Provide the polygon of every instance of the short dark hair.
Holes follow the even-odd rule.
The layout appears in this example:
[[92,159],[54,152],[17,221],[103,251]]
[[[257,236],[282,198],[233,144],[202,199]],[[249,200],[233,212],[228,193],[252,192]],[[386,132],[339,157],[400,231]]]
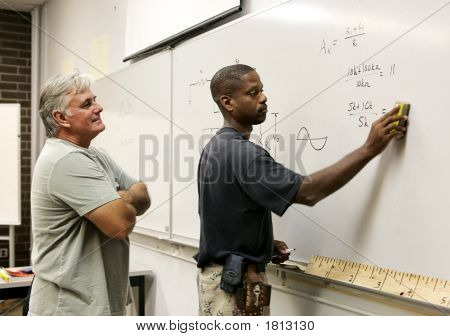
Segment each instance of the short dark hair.
[[250,72],[255,70],[254,68],[244,64],[236,64],[228,66],[222,68],[216,72],[211,81],[210,86],[212,97],[217,104],[221,108],[219,99],[221,95],[228,94],[230,95],[240,88],[241,84],[242,84],[241,77],[246,74]]

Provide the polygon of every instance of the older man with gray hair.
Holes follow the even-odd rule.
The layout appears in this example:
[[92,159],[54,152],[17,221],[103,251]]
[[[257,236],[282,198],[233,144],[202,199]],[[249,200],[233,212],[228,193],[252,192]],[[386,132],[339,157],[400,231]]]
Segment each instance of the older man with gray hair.
[[90,89],[91,81],[87,76],[75,73],[68,75],[57,75],[45,84],[41,92],[39,113],[45,126],[48,139],[36,163],[32,178],[31,197],[33,243],[32,260],[35,276],[31,292],[29,315],[124,315],[126,306],[130,298],[130,288],[128,278],[129,256],[129,235],[133,229],[137,215],[143,214],[150,205],[150,198],[145,184],[134,179],[120,168],[105,151],[90,146],[91,141],[106,128],[101,118],[103,107],[96,102],[96,97]]

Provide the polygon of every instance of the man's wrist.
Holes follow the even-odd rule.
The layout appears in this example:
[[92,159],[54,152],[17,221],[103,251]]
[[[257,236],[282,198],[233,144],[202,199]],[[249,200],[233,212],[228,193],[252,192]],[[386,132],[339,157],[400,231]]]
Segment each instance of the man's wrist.
[[358,149],[358,150],[360,153],[361,157],[363,161],[369,161],[373,159],[377,154],[372,150],[371,150],[367,144],[365,144]]

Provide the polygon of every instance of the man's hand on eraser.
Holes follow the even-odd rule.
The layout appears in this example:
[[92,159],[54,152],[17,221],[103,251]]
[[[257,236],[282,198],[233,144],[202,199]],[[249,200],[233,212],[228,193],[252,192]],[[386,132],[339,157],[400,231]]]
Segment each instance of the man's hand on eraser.
[[379,154],[384,150],[391,140],[395,137],[399,139],[403,138],[406,131],[406,127],[399,125],[399,121],[406,121],[408,117],[405,115],[398,115],[401,108],[400,105],[396,106],[387,113],[374,122],[373,123],[367,139],[363,147],[365,152],[372,158]]

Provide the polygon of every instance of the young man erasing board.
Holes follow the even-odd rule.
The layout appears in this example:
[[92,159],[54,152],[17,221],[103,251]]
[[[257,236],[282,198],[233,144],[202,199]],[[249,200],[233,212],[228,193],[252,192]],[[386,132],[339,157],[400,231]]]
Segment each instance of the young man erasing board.
[[195,257],[198,269],[199,315],[269,315],[270,291],[264,273],[266,264],[271,261],[279,263],[288,259],[290,252],[286,244],[273,239],[271,212],[281,216],[293,202],[312,206],[345,185],[371,160],[383,151],[394,137],[402,139],[407,127],[398,123],[407,120],[407,115],[398,115],[401,106],[395,107],[373,123],[367,139],[364,144],[334,164],[310,175],[306,178],[275,162],[267,151],[249,141],[253,126],[265,122],[267,111],[267,98],[263,91],[263,84],[254,68],[240,63],[222,68],[213,77],[210,84],[212,96],[224,118],[224,125],[204,148],[200,159],[198,171],[199,213],[201,221],[200,250]]

